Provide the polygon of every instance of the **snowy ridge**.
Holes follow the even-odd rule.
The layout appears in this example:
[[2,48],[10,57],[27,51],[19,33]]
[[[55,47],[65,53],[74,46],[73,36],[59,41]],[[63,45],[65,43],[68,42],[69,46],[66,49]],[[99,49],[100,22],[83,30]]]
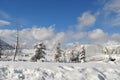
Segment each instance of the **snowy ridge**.
[[43,63],[23,62],[1,62],[0,69],[0,80],[119,80],[120,78],[120,65],[116,64],[112,62],[108,63],[100,62],[96,62],[82,63]]
[[13,49],[15,48],[4,41],[0,39],[0,45],[3,47],[1,48],[6,50],[7,49]]

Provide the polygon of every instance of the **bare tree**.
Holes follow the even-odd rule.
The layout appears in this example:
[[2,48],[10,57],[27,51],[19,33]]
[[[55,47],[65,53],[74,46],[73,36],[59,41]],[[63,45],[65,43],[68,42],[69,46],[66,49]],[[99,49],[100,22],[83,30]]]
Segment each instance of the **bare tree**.
[[18,53],[19,40],[19,32],[18,27],[18,23],[16,23],[16,41],[15,52],[14,56],[13,61],[15,61],[16,56]]
[[2,49],[1,40],[0,42],[0,59],[1,57],[2,53]]

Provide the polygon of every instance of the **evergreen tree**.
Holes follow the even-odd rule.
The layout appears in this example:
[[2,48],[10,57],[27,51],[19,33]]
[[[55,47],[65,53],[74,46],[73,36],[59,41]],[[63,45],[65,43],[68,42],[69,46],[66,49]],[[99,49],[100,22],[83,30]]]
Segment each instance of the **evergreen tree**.
[[86,57],[86,54],[85,49],[86,48],[82,47],[82,50],[79,56],[80,56],[80,60],[81,62],[85,62],[86,60],[85,61]]
[[63,50],[61,48],[61,44],[59,42],[56,47],[56,49],[55,60],[61,62],[61,59],[60,58],[64,57],[62,56],[63,54]]
[[61,46],[60,42],[59,44],[58,42],[56,49],[58,55],[61,56],[62,52],[60,45]]
[[42,41],[41,43],[40,43],[36,45],[35,46],[36,49],[35,54],[31,59],[32,61],[36,61],[42,59],[40,58],[45,58],[46,52],[45,54],[46,47]]

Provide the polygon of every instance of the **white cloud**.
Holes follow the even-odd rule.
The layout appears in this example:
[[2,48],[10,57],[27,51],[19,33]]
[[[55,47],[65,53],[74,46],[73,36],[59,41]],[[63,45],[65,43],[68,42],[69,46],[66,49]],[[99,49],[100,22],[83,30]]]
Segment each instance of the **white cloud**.
[[85,12],[81,15],[83,16],[78,17],[78,26],[77,24],[78,29],[83,29],[81,28],[88,27],[94,25],[94,24],[96,20],[96,16],[91,14],[90,12]]
[[107,38],[108,40],[108,36],[107,33],[103,32],[103,30],[99,29],[95,29],[97,30],[94,30],[88,33],[88,39],[92,41],[99,42],[104,42]]
[[33,28],[24,29],[20,31],[21,36],[20,36],[23,43],[24,43],[30,46],[33,45],[33,44],[38,42],[42,40],[48,40],[52,39],[55,34],[54,32],[54,28],[50,27],[46,28],[44,27],[38,28],[34,26]]
[[[86,37],[88,37],[89,40],[96,43],[97,41],[97,43],[100,42],[98,43],[109,41],[109,40],[114,41],[120,42],[120,36],[119,38],[120,34],[118,33],[114,33],[110,35],[109,35],[106,33],[101,29],[96,29],[90,32],[88,32],[88,34],[85,32],[76,33],[71,31],[71,32],[68,33],[62,32],[55,33],[54,30],[54,28],[50,27],[47,28],[43,27],[39,28],[33,27],[34,28],[30,28],[24,29],[20,31],[19,30],[20,45],[25,46],[23,47],[27,46],[31,47],[34,44],[40,41],[41,40],[47,41],[47,43],[45,44],[47,44],[49,48],[53,48],[58,42],[63,42],[71,39],[72,40],[78,40],[82,39]],[[0,38],[4,39],[5,41],[13,45],[16,43],[16,30],[0,30]]]
[[[61,42],[64,41],[65,37],[65,33],[63,32],[56,33],[54,32],[54,28],[50,26],[50,27],[47,28],[43,27],[38,28],[36,27],[24,29],[19,31],[19,37],[20,45],[29,46],[30,47],[35,43],[39,42],[41,40],[47,40],[49,44],[52,44],[49,46],[52,46],[56,44],[57,42]],[[0,30],[0,35],[1,33],[0,37],[2,38],[7,42],[13,45],[16,43],[16,30]]]
[[11,18],[6,12],[2,11],[0,11],[0,17],[7,19],[10,19]]
[[32,32],[31,33],[33,37],[34,38],[38,40],[42,40],[50,38],[54,35],[54,31],[53,33],[54,29],[50,27],[48,28],[43,27],[41,28],[34,28],[36,27],[32,28]]
[[119,33],[115,33],[111,35],[111,40],[113,40],[119,42],[120,42],[120,34]]
[[78,32],[68,31],[67,34],[66,34],[68,39],[75,40],[79,40],[85,37],[86,36],[86,32]]
[[72,38],[76,40],[82,39],[85,35],[82,31],[81,33],[77,33],[72,35]]
[[10,22],[4,20],[0,20],[0,26],[3,26],[10,25]]
[[120,0],[110,0],[105,4],[104,9],[105,10],[112,12],[119,13],[120,13]]
[[30,28],[26,28],[28,29],[24,29],[20,31],[21,38],[23,39],[24,38],[30,40],[34,39],[33,38],[32,33],[32,29]]
[[64,32],[60,32],[56,34],[56,36],[55,34],[53,38],[50,38],[52,39],[48,41],[48,47],[51,48],[53,48],[59,41],[61,43],[65,41],[65,38],[66,36]]
[[107,2],[104,6],[103,10],[107,19],[107,22],[109,23],[106,23],[111,25],[109,26],[120,26],[120,0],[111,0],[107,1]]
[[57,35],[55,35],[54,39],[53,37],[53,42],[58,42],[56,41],[60,42],[64,41],[65,37],[65,33],[63,32],[59,32],[61,33],[57,33]]
[[7,42],[11,44],[15,44],[15,40],[16,42],[15,37],[16,31],[14,30],[9,30],[5,29],[7,30],[0,30],[0,38],[1,38]]
[[104,43],[110,41],[120,42],[120,34],[118,33],[114,33],[110,35],[107,34],[109,33],[105,33],[102,29],[96,29],[88,33],[88,39],[95,43]]

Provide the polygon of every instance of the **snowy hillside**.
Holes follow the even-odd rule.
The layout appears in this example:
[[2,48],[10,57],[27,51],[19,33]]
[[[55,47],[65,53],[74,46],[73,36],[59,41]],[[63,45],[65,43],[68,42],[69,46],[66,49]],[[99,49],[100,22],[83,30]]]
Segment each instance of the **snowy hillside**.
[[0,39],[0,44],[2,47],[2,49],[13,49],[15,48],[4,41]]

